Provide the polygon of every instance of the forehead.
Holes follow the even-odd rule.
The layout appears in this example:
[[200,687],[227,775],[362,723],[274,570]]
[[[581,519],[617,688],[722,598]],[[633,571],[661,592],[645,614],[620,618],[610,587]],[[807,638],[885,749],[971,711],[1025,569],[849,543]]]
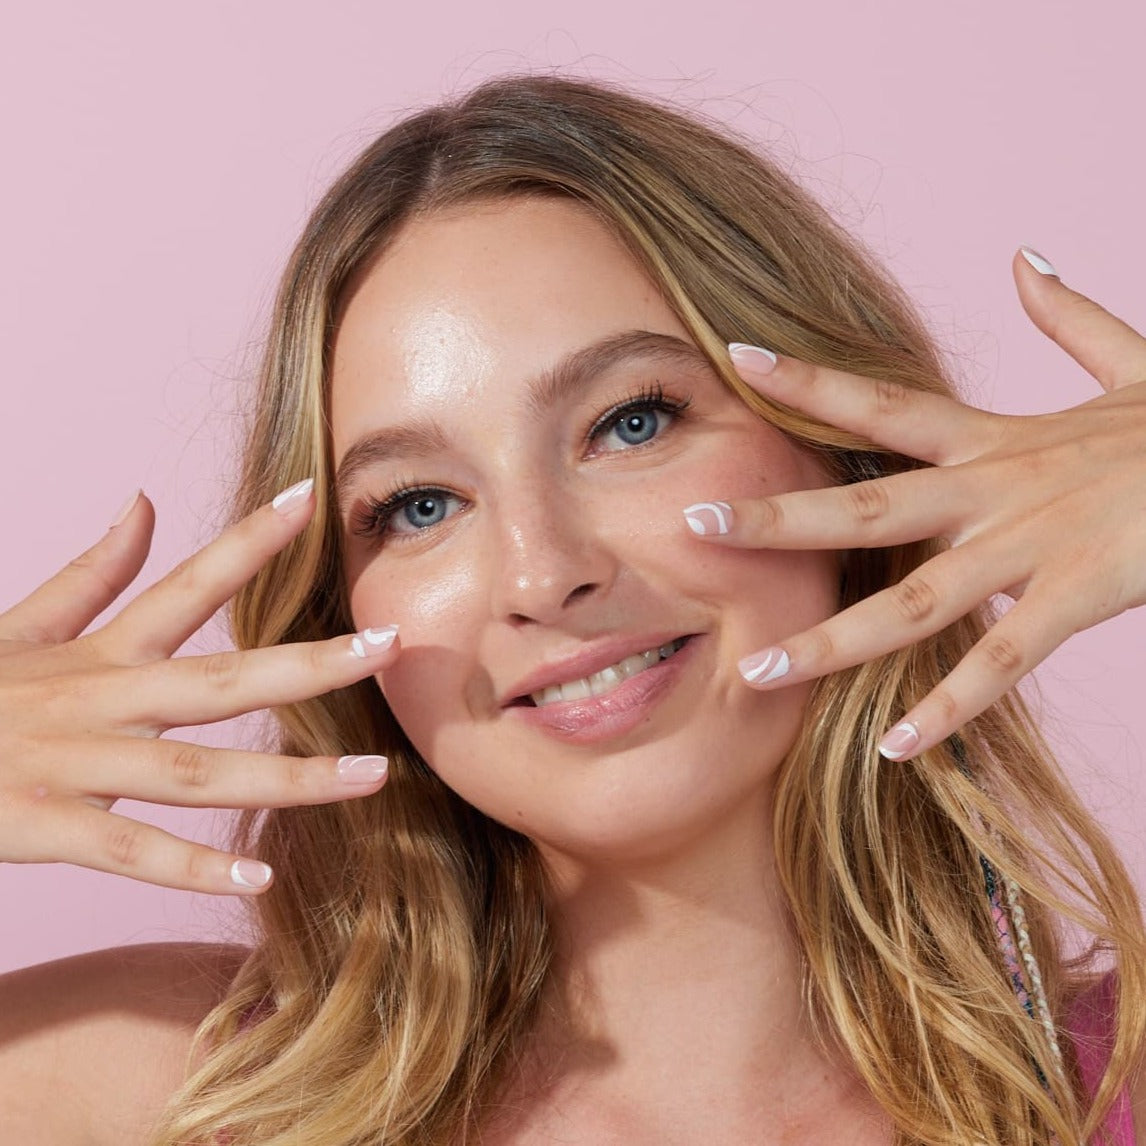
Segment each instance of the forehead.
[[536,197],[483,203],[431,214],[408,222],[359,284],[344,311],[336,338],[332,368],[332,419],[336,456],[350,440],[378,423],[426,413],[443,404],[478,403],[494,384],[498,390],[537,376],[563,356],[610,333],[636,329],[675,335],[691,341],[676,315],[626,248],[590,211],[570,200]]

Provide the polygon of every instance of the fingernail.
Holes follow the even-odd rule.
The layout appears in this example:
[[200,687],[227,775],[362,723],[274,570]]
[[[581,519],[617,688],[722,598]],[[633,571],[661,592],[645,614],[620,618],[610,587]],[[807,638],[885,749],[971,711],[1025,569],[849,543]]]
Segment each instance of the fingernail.
[[788,654],[782,648],[771,647],[741,660],[738,665],[740,673],[747,682],[753,684],[762,684],[781,678],[789,672],[791,666]]
[[770,374],[777,364],[777,355],[772,351],[761,347],[740,343],[729,343],[728,347],[730,356],[734,364],[739,368],[746,369],[758,374]]
[[1046,258],[1030,247],[1022,246],[1019,251],[1026,261],[1041,275],[1058,278],[1060,277],[1052,264]]
[[280,513],[288,513],[299,505],[313,491],[314,481],[311,477],[301,481],[285,489],[273,498],[271,503],[273,508]]
[[338,762],[337,768],[340,779],[347,784],[373,784],[386,775],[388,768],[387,757],[376,755],[358,755],[356,756],[344,756]]
[[885,735],[879,746],[879,751],[881,755],[890,760],[902,759],[913,751],[920,741],[919,731],[915,724],[909,722],[905,722],[898,725]]
[[142,491],[138,488],[115,515],[108,528],[112,529],[122,524],[128,517],[138,501]]
[[[712,532],[722,535],[729,533],[733,520],[732,507],[725,501],[694,504],[682,510],[692,533],[703,536]],[[706,518],[706,514],[711,514],[711,519]]]
[[259,861],[245,859],[235,860],[230,870],[230,876],[233,882],[237,885],[250,888],[265,886],[271,879],[272,871],[268,865]]
[[389,648],[393,643],[398,631],[398,625],[390,625],[380,628],[367,628],[352,638],[351,647],[354,655],[361,658],[379,654]]

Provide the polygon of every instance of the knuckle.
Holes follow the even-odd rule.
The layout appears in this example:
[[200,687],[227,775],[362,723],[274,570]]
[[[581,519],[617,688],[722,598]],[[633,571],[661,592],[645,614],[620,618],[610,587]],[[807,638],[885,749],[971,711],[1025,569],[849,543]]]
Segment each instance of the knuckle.
[[138,867],[145,848],[144,834],[140,826],[132,822],[127,822],[122,824],[115,824],[108,832],[104,841],[104,848],[107,856],[118,868],[131,870]]
[[771,535],[782,529],[784,522],[783,508],[770,499],[762,499],[755,504],[756,527],[762,532]]
[[888,495],[885,486],[878,480],[858,483],[843,487],[856,518],[863,522],[870,522],[880,519],[888,513],[890,506]]
[[937,596],[931,585],[920,576],[910,576],[891,588],[891,598],[900,614],[909,622],[916,624],[926,621],[934,612],[937,604]]
[[1013,641],[1004,636],[989,635],[984,641],[982,647],[982,656],[986,663],[998,674],[1009,677],[1019,672],[1023,662],[1021,651]]
[[893,414],[901,411],[910,399],[911,391],[903,385],[884,379],[878,379],[875,388],[877,410],[879,414]]
[[294,756],[288,758],[286,773],[289,786],[294,790],[303,790],[311,787],[312,773],[307,758]]
[[213,867],[214,853],[209,849],[193,845],[188,848],[183,865],[182,873],[186,884],[190,886],[206,886],[209,882]]
[[958,705],[956,699],[947,689],[939,688],[932,693],[928,703],[938,718],[937,722],[946,728],[955,724],[958,711]]
[[171,771],[174,779],[181,787],[199,789],[206,787],[212,778],[213,772],[207,752],[198,745],[183,744],[175,752],[171,761]]
[[830,631],[824,628],[817,628],[809,631],[805,636],[802,648],[796,651],[792,661],[806,668],[831,663],[835,649],[835,644]]
[[234,653],[226,652],[218,652],[206,655],[203,659],[202,669],[205,680],[212,686],[222,690],[229,689],[235,685],[240,671],[240,660]]
[[168,585],[182,593],[195,593],[198,582],[198,564],[194,556],[181,561],[171,570],[166,579]]

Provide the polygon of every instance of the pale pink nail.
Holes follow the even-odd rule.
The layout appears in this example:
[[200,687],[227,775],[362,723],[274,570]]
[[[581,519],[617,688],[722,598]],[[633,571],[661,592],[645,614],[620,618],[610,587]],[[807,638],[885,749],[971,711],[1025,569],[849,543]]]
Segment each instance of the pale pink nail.
[[733,509],[727,502],[714,502],[698,503],[685,508],[683,512],[687,522],[693,533],[702,536],[712,533],[723,535],[729,533],[733,520]]
[[758,374],[770,374],[777,364],[777,355],[772,351],[761,347],[740,343],[729,343],[728,347],[730,356],[735,366],[739,369],[743,368]]
[[1050,277],[1060,277],[1051,262],[1032,248],[1023,245],[1019,250],[1023,257],[1039,274]]
[[307,478],[285,489],[273,498],[271,503],[273,508],[280,513],[289,513],[306,499],[312,491],[314,486],[314,479]]
[[142,492],[138,488],[125,503],[117,513],[111,522],[108,528],[113,529],[122,524],[128,517],[138,501]]
[[791,666],[788,654],[782,648],[772,647],[742,659],[738,665],[741,675],[750,684],[764,684],[781,678],[789,672]]
[[388,768],[387,758],[379,755],[358,755],[356,756],[344,756],[338,762],[337,768],[340,779],[347,784],[373,784],[385,776]]
[[250,888],[265,886],[271,880],[272,870],[268,865],[259,861],[244,859],[234,861],[230,870],[231,879],[237,885]]
[[355,656],[362,658],[382,653],[392,645],[398,632],[398,625],[390,625],[380,628],[366,628],[359,634],[352,638],[351,647]]
[[899,760],[910,754],[916,748],[920,741],[920,735],[917,726],[910,722],[905,722],[898,725],[885,735],[879,746],[879,751],[881,755],[890,760]]

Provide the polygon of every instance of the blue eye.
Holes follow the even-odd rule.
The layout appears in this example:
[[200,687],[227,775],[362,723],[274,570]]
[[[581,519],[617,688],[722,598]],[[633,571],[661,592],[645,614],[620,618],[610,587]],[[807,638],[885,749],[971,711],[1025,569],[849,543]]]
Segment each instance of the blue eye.
[[668,416],[664,411],[651,409],[632,411],[623,414],[613,425],[609,433],[615,434],[618,440],[626,445],[632,446],[639,445],[652,440],[662,428],[662,423],[667,424]]
[[455,512],[459,501],[457,497],[440,490],[418,490],[411,492],[391,508],[388,520],[389,531],[395,533],[410,533],[423,530],[444,520],[450,513]]
[[589,435],[590,440],[597,441],[606,452],[615,452],[647,444],[662,434],[689,407],[689,402],[667,398],[659,387],[609,410],[597,423]]
[[359,513],[351,528],[356,535],[366,537],[398,534],[409,536],[439,524],[463,507],[463,498],[444,490],[433,488],[401,488],[381,501],[369,500]]

